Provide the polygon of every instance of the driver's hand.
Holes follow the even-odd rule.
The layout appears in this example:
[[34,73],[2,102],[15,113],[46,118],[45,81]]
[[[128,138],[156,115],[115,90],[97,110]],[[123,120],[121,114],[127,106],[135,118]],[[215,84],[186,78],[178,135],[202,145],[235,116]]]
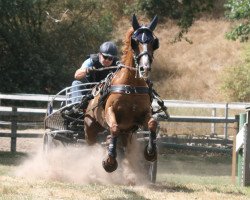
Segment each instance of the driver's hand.
[[97,68],[93,67],[89,67],[87,68],[86,69],[86,73],[88,74],[92,72]]

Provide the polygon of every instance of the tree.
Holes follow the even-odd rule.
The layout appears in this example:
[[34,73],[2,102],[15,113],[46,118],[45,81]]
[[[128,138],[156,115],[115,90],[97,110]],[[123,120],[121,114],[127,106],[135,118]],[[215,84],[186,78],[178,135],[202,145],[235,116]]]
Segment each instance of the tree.
[[238,21],[237,25],[229,32],[227,33],[226,37],[229,39],[235,40],[239,39],[242,42],[247,41],[249,37],[250,31],[250,0],[228,0],[226,4],[225,5],[226,10],[227,8],[226,15],[229,19],[230,19],[234,21]]
[[[230,100],[239,101],[250,101],[250,63],[249,59],[250,53],[249,45],[246,45],[246,49],[244,51],[244,56],[243,61],[239,64],[235,66],[231,66],[225,69],[223,75],[222,89],[229,98]],[[236,24],[232,30],[226,34],[226,38],[233,40],[238,40],[242,42],[247,42],[249,37],[250,31],[250,0],[228,0],[224,7],[228,10],[225,12],[227,18],[231,20],[236,22]]]
[[13,0],[9,1],[5,0],[0,0],[0,83],[0,92],[12,93],[14,92],[37,93],[54,93],[68,85],[72,82],[74,71],[79,67],[86,55],[96,51],[101,43],[112,38],[112,31],[114,26],[124,13],[131,18],[131,13],[144,14],[151,19],[155,14],[159,15],[160,19],[167,17],[177,20],[181,30],[175,40],[180,40],[191,25],[196,17],[201,13],[211,9],[213,4],[213,0],[175,0],[171,1],[157,0],[83,0]]
[[111,34],[113,26],[112,16],[111,12],[103,11],[99,0],[77,0],[73,1],[69,0],[62,1],[58,0],[12,0],[10,1],[0,0],[0,74],[0,91],[10,93],[16,92],[35,93],[54,93],[70,84],[73,79],[73,74],[75,70],[81,63],[87,54],[97,50],[99,46],[103,41],[111,39]]

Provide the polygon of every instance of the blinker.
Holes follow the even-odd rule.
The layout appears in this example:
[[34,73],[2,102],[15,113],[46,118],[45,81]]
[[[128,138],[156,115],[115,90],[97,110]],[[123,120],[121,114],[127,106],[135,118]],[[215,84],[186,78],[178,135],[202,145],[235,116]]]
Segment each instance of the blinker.
[[153,50],[155,50],[159,48],[159,39],[157,38],[155,38],[153,42]]
[[135,38],[131,38],[131,46],[134,51],[137,47],[138,45],[138,44],[137,40]]
[[133,38],[139,41],[139,42],[144,44],[145,43],[149,43],[154,40],[153,34],[151,30],[146,27],[142,27],[138,29],[134,32],[134,33],[132,37]]

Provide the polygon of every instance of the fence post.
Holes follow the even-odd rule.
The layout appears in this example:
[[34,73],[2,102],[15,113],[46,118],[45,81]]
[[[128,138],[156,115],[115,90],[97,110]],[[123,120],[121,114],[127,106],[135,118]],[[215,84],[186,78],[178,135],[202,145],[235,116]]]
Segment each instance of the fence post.
[[[242,185],[243,184],[242,180],[243,182],[243,161],[244,163],[243,154],[243,148],[240,148],[237,153],[237,181],[238,185]],[[241,130],[244,125],[244,124],[246,121],[246,113],[240,113],[239,124],[239,130]]]
[[17,109],[16,107],[12,107],[11,125],[11,152],[16,152],[16,142],[17,134],[16,136],[17,132]]
[[[224,139],[227,139],[228,137],[228,123],[225,123],[224,126]],[[226,103],[225,112],[225,119],[228,119],[228,103]]]
[[250,107],[249,107],[246,109],[247,113],[247,120],[246,118],[247,125],[247,129],[244,142],[243,151],[243,156],[244,162],[243,169],[243,186],[249,186],[250,184],[250,126],[249,128],[250,122]]
[[236,168],[237,170],[236,166],[237,162],[236,151],[236,136],[239,131],[239,115],[235,115],[236,122],[234,124],[234,129],[235,131],[233,133],[233,142],[232,157],[232,174],[231,172],[232,179],[232,183],[235,184],[236,182],[236,178],[235,180],[236,174]]
[[[211,126],[211,134],[215,134],[216,132],[215,123],[212,123]],[[216,112],[216,108],[212,108],[212,117],[216,117],[217,113]]]

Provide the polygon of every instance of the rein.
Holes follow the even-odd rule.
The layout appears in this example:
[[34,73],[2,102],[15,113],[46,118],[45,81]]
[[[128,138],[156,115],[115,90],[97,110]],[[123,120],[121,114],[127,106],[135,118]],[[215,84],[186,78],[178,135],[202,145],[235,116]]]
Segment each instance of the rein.
[[125,68],[136,71],[139,69],[133,67],[127,66],[123,64],[118,61],[117,66],[118,64],[118,68]]
[[93,68],[92,71],[103,71],[113,69],[117,69],[126,68],[132,70],[136,70],[134,71],[139,70],[133,67],[127,66],[123,64],[118,61],[117,62],[117,66],[106,67],[100,68],[99,69]]
[[153,59],[151,55],[150,57],[150,53],[149,55],[148,51],[144,51],[140,53],[139,54],[134,56],[134,58],[136,61],[137,63],[139,59],[144,55],[148,55],[151,61]]

